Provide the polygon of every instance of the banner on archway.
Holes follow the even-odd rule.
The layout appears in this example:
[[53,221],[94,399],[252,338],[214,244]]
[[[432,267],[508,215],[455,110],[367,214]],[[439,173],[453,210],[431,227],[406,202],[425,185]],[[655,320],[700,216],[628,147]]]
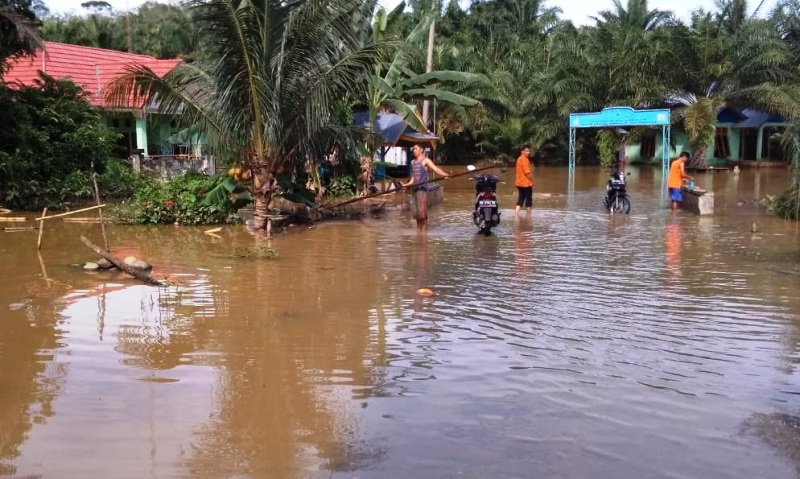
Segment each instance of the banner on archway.
[[573,173],[575,166],[575,135],[577,129],[588,128],[655,126],[662,126],[662,169],[665,175],[669,168],[670,134],[671,117],[669,109],[656,109],[636,110],[630,107],[608,107],[599,112],[585,113],[574,113],[569,116],[569,172]]

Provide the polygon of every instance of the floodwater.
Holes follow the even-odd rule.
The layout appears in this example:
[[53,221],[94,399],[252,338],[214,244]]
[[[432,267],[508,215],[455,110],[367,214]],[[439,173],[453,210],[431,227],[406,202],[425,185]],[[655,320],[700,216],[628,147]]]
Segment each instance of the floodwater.
[[[513,220],[511,183],[500,186],[504,221],[492,237],[478,236],[470,218],[471,183],[463,177],[445,182],[445,203],[434,209],[428,237],[420,237],[406,211],[360,222],[332,222],[277,237],[277,261],[235,258],[233,249],[253,244],[241,227],[226,227],[214,238],[200,228],[110,226],[108,239],[119,256],[141,255],[177,284],[160,290],[113,273],[89,273],[69,265],[95,259],[78,238],[84,234],[101,243],[99,225],[48,222],[38,257],[35,231],[0,232],[0,476],[27,478],[401,478],[795,478],[800,467],[800,377],[800,226],[769,216],[751,200],[783,191],[789,181],[786,169],[697,175],[696,183],[716,192],[716,214],[709,218],[665,209],[659,170],[630,168],[631,215],[608,216],[599,203],[606,177],[599,169],[580,167],[570,190],[566,168],[537,168],[533,219]],[[435,292],[428,298],[415,293],[424,286]]]

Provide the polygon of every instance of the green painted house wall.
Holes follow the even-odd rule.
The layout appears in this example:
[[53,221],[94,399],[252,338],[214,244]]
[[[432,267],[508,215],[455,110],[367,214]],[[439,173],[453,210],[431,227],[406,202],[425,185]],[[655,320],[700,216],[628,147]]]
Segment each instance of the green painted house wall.
[[204,150],[205,136],[198,134],[184,135],[171,115],[151,114],[143,117],[132,112],[110,112],[105,114],[107,126],[120,135],[117,141],[116,155],[121,158],[126,158],[138,150],[142,150],[144,157],[163,155],[186,154],[194,156],[201,156]]
[[[755,155],[749,155],[744,152],[743,138],[745,129],[733,128],[733,124],[718,123],[716,127],[727,129],[730,156],[724,157],[714,157],[714,141],[708,146],[706,153],[707,163],[711,166],[722,166],[731,162],[781,160],[783,159],[779,157],[766,158],[764,154],[764,142],[769,141],[774,144],[774,140],[770,140],[770,131],[785,127],[786,123],[764,123],[760,128],[747,130],[755,130]],[[655,149],[653,157],[649,158],[642,157],[641,153],[642,145],[640,140],[626,146],[626,153],[629,163],[656,163],[661,161],[662,153],[662,134],[660,130],[655,130]],[[681,151],[692,152],[687,135],[683,132],[673,130],[671,134],[671,144],[668,154],[670,158],[676,158]]]

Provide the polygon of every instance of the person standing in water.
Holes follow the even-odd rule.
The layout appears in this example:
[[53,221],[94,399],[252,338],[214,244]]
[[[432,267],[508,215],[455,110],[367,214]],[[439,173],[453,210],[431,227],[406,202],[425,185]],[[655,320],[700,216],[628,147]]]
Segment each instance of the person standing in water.
[[677,211],[678,206],[682,201],[682,192],[681,188],[685,180],[693,180],[693,178],[685,173],[685,161],[689,159],[689,152],[683,151],[676,160],[674,160],[670,167],[667,186],[671,203],[671,208],[673,212]]
[[450,175],[434,164],[434,162],[425,155],[425,148],[422,144],[416,143],[411,149],[413,157],[411,165],[411,178],[403,186],[412,188],[412,212],[417,224],[418,233],[426,233],[428,222],[428,189],[427,184],[421,184],[429,181],[429,169],[442,176],[447,179]]
[[530,160],[530,149],[528,145],[524,145],[520,151],[520,155],[516,161],[516,168],[515,185],[518,191],[518,198],[515,210],[515,217],[519,218],[520,209],[524,206],[526,209],[526,218],[530,217],[532,209],[532,198],[534,182],[533,183],[532,168]]

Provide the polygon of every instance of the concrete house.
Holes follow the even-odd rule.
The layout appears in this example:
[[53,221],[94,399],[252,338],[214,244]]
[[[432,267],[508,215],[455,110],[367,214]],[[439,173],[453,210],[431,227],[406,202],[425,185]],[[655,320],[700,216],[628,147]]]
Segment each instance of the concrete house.
[[122,159],[138,153],[144,159],[162,160],[179,158],[201,160],[203,155],[202,143],[198,135],[184,136],[173,116],[156,113],[156,109],[143,103],[126,105],[122,108],[112,108],[105,102],[105,91],[108,84],[125,71],[126,67],[135,64],[146,66],[161,78],[182,63],[181,59],[160,60],[150,56],[97,48],[52,42],[44,42],[45,50],[39,50],[34,56],[19,58],[3,76],[5,82],[11,86],[15,83],[27,86],[34,85],[40,71],[56,79],[70,79],[90,93],[90,102],[101,110],[106,119],[108,126],[120,134],[115,153]]
[[[789,125],[782,117],[753,109],[728,107],[721,110],[717,117],[717,122],[714,140],[707,150],[707,163],[711,166],[721,166],[737,164],[751,166],[765,166],[786,165],[783,150],[774,135]],[[628,162],[654,162],[661,161],[661,130],[654,129],[645,133],[639,141],[629,144],[626,149]],[[692,151],[686,134],[674,128],[671,135],[672,151],[668,153],[674,158],[681,151]]]

